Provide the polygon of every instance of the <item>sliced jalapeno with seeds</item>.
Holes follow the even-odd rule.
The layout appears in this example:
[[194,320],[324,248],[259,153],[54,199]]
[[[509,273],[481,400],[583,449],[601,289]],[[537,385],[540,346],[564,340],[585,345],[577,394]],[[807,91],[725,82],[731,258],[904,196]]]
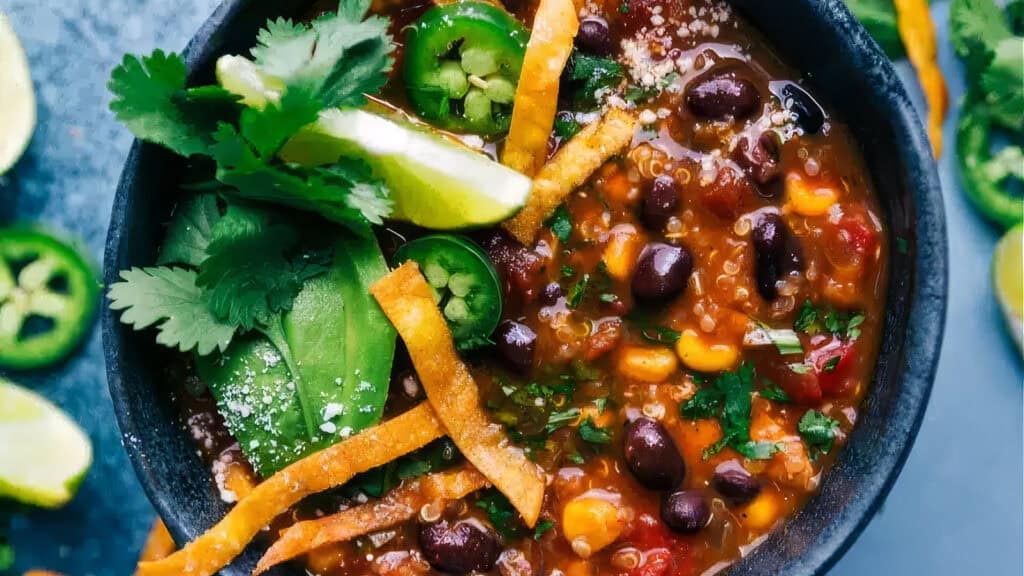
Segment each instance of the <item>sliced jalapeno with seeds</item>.
[[410,100],[417,112],[426,119],[441,128],[484,135],[498,135],[507,131],[510,125],[512,105],[522,65],[529,34],[517,20],[499,7],[481,1],[463,1],[436,7],[427,12],[414,24],[406,28],[405,39],[404,76]]
[[424,276],[434,292],[435,298],[450,328],[457,347],[462,350],[476,348],[489,343],[488,337],[492,334],[500,319],[502,308],[501,287],[496,270],[484,250],[469,238],[453,235],[434,235],[417,239],[402,246],[395,254],[396,265],[409,260],[417,261]]
[[71,247],[42,232],[26,229],[0,229],[0,367],[16,369],[36,369],[56,363],[68,356],[88,332],[98,301],[99,288],[93,268]]

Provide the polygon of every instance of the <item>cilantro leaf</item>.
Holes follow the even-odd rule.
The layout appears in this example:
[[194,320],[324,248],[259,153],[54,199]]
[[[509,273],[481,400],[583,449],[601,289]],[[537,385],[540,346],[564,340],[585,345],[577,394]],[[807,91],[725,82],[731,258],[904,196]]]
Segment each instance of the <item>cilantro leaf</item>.
[[798,432],[810,449],[826,454],[830,452],[839,430],[839,422],[815,410],[808,410],[798,423]]
[[206,257],[213,226],[221,217],[216,194],[201,194],[182,203],[176,208],[174,216],[169,225],[166,237],[157,264],[178,263],[198,267]]
[[685,418],[692,420],[706,419],[717,417],[720,412],[723,399],[723,393],[719,390],[715,388],[701,388],[684,404],[680,408],[681,415]]
[[573,51],[566,71],[568,83],[573,87],[574,100],[577,104],[583,106],[594,106],[597,102],[597,92],[615,87],[625,79],[625,72],[621,64],[614,60],[591,55],[578,51]]
[[231,204],[226,214],[214,227],[206,258],[201,265],[197,283],[208,291],[211,309],[216,316],[247,331],[255,328],[257,324],[268,325],[274,316],[291,308],[291,304],[305,281],[327,271],[327,262],[320,253],[314,257],[300,257],[293,261],[285,255],[298,243],[298,236],[292,227],[272,221],[269,212]]
[[577,308],[582,303],[587,291],[588,286],[590,282],[590,274],[585,273],[571,288],[567,298],[567,303],[570,308]]
[[481,492],[475,505],[484,510],[487,514],[491,524],[503,537],[509,540],[517,540],[524,537],[526,529],[519,515],[506,497],[500,492],[493,488]]
[[767,400],[782,403],[788,403],[792,402],[791,397],[781,388],[774,384],[772,384],[759,391],[759,395],[763,398]]
[[578,430],[581,438],[585,441],[594,444],[607,444],[611,442],[612,438],[612,433],[607,428],[596,425],[592,417],[587,417],[582,421]]
[[558,206],[547,222],[547,226],[551,229],[552,233],[558,238],[560,242],[565,243],[570,239],[573,227],[572,223],[571,216],[566,206],[563,204]]
[[551,520],[547,519],[541,519],[536,525],[533,534],[533,539],[538,542],[543,536],[543,535],[549,531],[555,526],[555,522]]
[[157,343],[186,352],[195,348],[200,355],[206,355],[217,349],[222,352],[227,349],[236,331],[236,326],[218,318],[211,312],[207,293],[197,285],[197,272],[179,268],[158,267],[141,269],[135,268],[121,272],[122,281],[111,285],[109,293],[111,310],[122,311],[121,322],[132,326],[138,331],[155,325],[158,331]]
[[950,9],[950,29],[951,39],[958,55],[966,60],[969,78],[977,78],[992,59],[998,43],[1012,35],[1002,10],[993,0],[953,0]]
[[651,326],[640,329],[640,335],[645,341],[656,344],[660,344],[670,346],[674,345],[681,337],[681,332],[676,331],[662,326]]
[[[190,93],[185,89],[186,71],[184,59],[179,55],[156,50],[149,56],[126,55],[120,65],[112,71],[108,87],[114,95],[109,107],[117,118],[139,139],[164,146],[183,156],[205,153],[212,143],[217,123],[233,110],[237,111],[236,99],[216,86],[204,91]],[[219,95],[218,101],[226,106],[211,106],[211,95]]]
[[271,160],[259,157],[245,135],[238,132],[233,126],[222,124],[215,136],[216,142],[210,151],[218,164],[217,180],[230,187],[229,194],[249,200],[275,203],[318,213],[326,218],[344,225],[354,232],[365,236],[371,233],[366,222],[380,224],[391,208],[387,189],[381,181],[373,179],[369,167],[359,160],[341,159],[334,165],[313,168],[294,165],[271,164]]
[[553,128],[556,136],[563,141],[567,141],[577,134],[583,127],[570,115],[560,115],[555,118]]
[[1015,36],[1001,40],[995,47],[993,59],[981,76],[982,92],[990,114],[994,121],[1009,129],[1019,131],[1024,130],[1024,37]]
[[365,102],[364,94],[375,94],[382,88],[392,67],[394,45],[388,32],[389,20],[378,16],[365,17],[370,5],[370,0],[341,0],[337,13],[324,14],[308,25],[296,24],[284,18],[269,22],[257,37],[257,46],[251,50],[256,62],[266,74],[279,78],[286,86],[286,92],[300,90],[312,96],[325,108],[362,106]]
[[803,304],[793,325],[794,331],[813,335],[823,332],[827,332],[845,340],[856,340],[861,334],[860,327],[867,318],[862,312],[839,312],[829,307],[825,309],[816,307],[808,298]]
[[556,411],[551,413],[548,417],[547,423],[545,427],[545,433],[550,434],[559,429],[568,425],[579,417],[581,412],[578,408],[573,407],[563,411]]
[[685,404],[681,408],[682,415],[689,419],[696,419],[718,417],[724,437],[704,450],[704,459],[709,458],[726,447],[731,447],[747,458],[754,459],[767,459],[774,453],[772,449],[750,439],[752,384],[756,375],[753,366],[750,362],[743,362],[735,372],[724,372],[715,379],[711,386],[702,388]]
[[776,453],[781,451],[785,448],[782,443],[763,441],[756,442],[752,441],[731,445],[734,449],[746,458],[752,460],[764,460],[769,459]]

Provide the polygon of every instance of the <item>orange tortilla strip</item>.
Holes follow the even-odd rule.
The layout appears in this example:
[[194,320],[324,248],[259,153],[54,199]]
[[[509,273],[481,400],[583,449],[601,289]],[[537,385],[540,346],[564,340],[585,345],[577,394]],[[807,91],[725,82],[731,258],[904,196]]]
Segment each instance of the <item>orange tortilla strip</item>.
[[415,450],[444,435],[444,430],[428,404],[423,403],[405,413],[294,463],[257,486],[230,511],[223,520],[183,549],[160,561],[139,563],[138,576],[211,576],[232,561],[259,532],[275,518],[306,497],[343,484],[357,474],[382,465]]
[[545,482],[537,466],[526,458],[522,451],[511,446],[501,427],[489,420],[483,410],[478,388],[467,368],[456,353],[450,331],[434,299],[432,291],[415,262],[409,261],[371,286],[370,290],[404,341],[428,399],[451,439],[467,459],[499,490],[505,495],[530,527],[534,526],[539,516],[544,496]]
[[162,520],[158,518],[154,523],[148,536],[140,555],[139,561],[142,562],[161,560],[173,553],[177,548],[176,544],[172,538]]
[[940,157],[942,149],[942,128],[948,105],[948,96],[944,78],[938,63],[938,53],[935,26],[930,16],[928,0],[895,0],[898,30],[905,47],[907,54],[915,69],[928,106],[927,128],[935,158]]
[[571,53],[579,25],[573,0],[540,0],[534,19],[533,25],[514,99],[513,111],[509,135],[502,154],[502,163],[532,178],[546,160],[548,142],[557,110],[557,103],[560,77]]
[[544,222],[572,191],[580,186],[611,157],[620,152],[631,143],[637,126],[637,119],[634,114],[612,107],[600,120],[587,126],[565,144],[535,177],[533,189],[525,207],[513,218],[504,223],[503,227],[524,245],[531,246]]
[[228,465],[224,482],[225,488],[235,494],[238,499],[243,499],[255,489],[256,483],[251,472],[247,469],[248,467],[238,463],[233,463]]
[[489,486],[487,480],[476,470],[470,468],[438,473],[404,483],[377,501],[349,509],[336,514],[315,520],[299,522],[288,528],[260,560],[254,572],[254,576],[262,573],[274,566],[328,544],[348,541],[360,536],[393,527],[414,518],[424,506],[433,503],[460,499],[471,493]]

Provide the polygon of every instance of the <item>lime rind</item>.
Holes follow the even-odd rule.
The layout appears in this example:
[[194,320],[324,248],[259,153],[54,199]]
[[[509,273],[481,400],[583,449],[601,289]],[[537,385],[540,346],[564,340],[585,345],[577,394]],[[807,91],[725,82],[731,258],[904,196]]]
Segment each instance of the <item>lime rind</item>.
[[996,246],[993,254],[992,269],[993,288],[1008,326],[1021,354],[1024,355],[1024,224],[1018,224],[1003,237]]
[[27,148],[36,127],[36,101],[28,64],[24,51],[7,16],[0,12],[0,83],[0,175],[6,173],[20,158]]
[[59,408],[37,394],[0,379],[0,471],[0,497],[9,497],[22,503],[50,508],[57,508],[69,502],[77,491],[92,463],[92,447],[87,435]]

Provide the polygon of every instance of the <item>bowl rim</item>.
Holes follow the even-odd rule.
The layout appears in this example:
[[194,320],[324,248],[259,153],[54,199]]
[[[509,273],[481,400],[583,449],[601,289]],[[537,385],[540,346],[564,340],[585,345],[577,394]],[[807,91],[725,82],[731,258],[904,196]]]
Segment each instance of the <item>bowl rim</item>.
[[[924,417],[938,365],[944,331],[948,293],[948,244],[943,199],[935,160],[921,121],[893,65],[841,0],[821,0],[818,10],[848,37],[843,41],[850,46],[850,56],[858,65],[881,67],[871,78],[881,83],[874,90],[891,93],[891,103],[879,112],[905,140],[895,146],[903,152],[910,175],[910,195],[917,218],[917,248],[912,265],[915,280],[908,291],[909,301],[903,359],[909,360],[899,380],[904,411],[913,412],[899,433],[889,433],[894,445],[878,461],[885,473],[864,479],[856,498],[831,519],[829,533],[786,565],[786,574],[823,576],[837,563],[870,522],[895,483],[909,455]],[[102,311],[103,342],[109,391],[123,443],[142,488],[179,544],[199,529],[184,523],[167,491],[162,491],[153,483],[153,468],[137,442],[142,424],[126,410],[127,396],[121,373],[117,314],[105,305]],[[140,155],[145,144],[135,139],[124,164],[113,203],[104,256],[104,279],[106,287],[119,280],[118,257],[121,251],[134,174],[138,172]],[[190,77],[211,55],[210,40],[240,13],[259,0],[224,0],[193,36],[183,53]],[[233,576],[235,571],[225,567],[222,574]],[[748,564],[742,559],[733,566]]]

